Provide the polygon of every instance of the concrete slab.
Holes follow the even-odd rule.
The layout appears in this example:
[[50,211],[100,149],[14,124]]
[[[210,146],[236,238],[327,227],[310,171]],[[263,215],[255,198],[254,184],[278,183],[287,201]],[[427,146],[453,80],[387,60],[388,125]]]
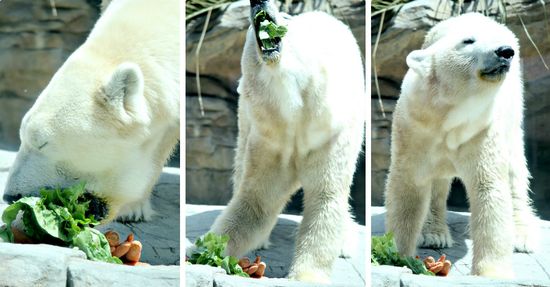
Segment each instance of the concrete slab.
[[[261,256],[263,261],[267,262],[267,267],[265,275],[270,278],[283,278],[287,276],[294,251],[295,232],[301,220],[301,216],[281,214],[270,236],[271,245],[269,249],[252,251],[245,255],[252,259],[257,255]],[[366,234],[365,227],[361,225],[355,225],[356,233],[359,237],[360,246],[355,254],[358,255],[351,258],[338,258],[334,266],[331,278],[333,286],[365,286],[366,282],[365,270],[366,258]],[[192,242],[199,236],[207,232],[215,219],[221,212],[225,206],[186,205],[186,238]],[[241,278],[230,279],[238,276],[231,276],[223,275],[231,278],[220,277],[219,281],[217,286],[235,286]],[[264,286],[302,286],[293,281],[287,282],[283,279],[265,284],[277,284],[275,285],[261,285]],[[250,284],[261,284],[255,279],[243,279],[249,281]],[[281,285],[284,282],[291,285]]]
[[[438,278],[416,275],[400,276],[401,286],[452,286],[444,284],[460,284],[472,286],[550,286],[550,221],[543,221],[541,233],[542,243],[540,250],[533,254],[517,253],[513,254],[514,269],[516,276],[515,280],[490,280],[475,276],[470,276],[473,252],[472,245],[468,230],[468,224],[471,213],[465,212],[457,212],[449,211],[447,215],[447,219],[455,245],[451,248],[437,249],[419,248],[417,251],[419,256],[423,258],[427,256],[432,256],[436,258],[445,253],[454,264],[448,277],[443,278],[439,277]],[[385,215],[386,211],[384,207],[371,207],[371,235],[381,235],[385,233]],[[373,278],[382,276],[380,271],[376,268],[372,268]],[[373,282],[373,286],[386,286],[384,285],[376,285],[380,282]]]

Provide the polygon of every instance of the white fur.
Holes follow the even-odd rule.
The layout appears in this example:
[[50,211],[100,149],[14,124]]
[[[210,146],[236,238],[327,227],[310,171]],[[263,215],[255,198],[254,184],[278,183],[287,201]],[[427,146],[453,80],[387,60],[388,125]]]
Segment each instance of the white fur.
[[[460,178],[466,187],[471,209],[471,233],[474,243],[473,274],[494,277],[513,277],[511,256],[514,249],[521,251],[532,251],[538,243],[538,219],[531,208],[528,196],[528,182],[529,174],[524,153],[522,122],[523,105],[518,43],[514,35],[505,27],[479,14],[467,14],[442,22],[431,29],[421,50],[412,52],[406,60],[410,68],[403,81],[401,94],[394,112],[392,131],[392,156],[386,189],[387,229],[394,232],[398,248],[404,255],[414,255],[417,242],[422,246],[449,247],[453,244],[445,219],[447,197],[451,181],[455,177]],[[493,64],[496,49],[504,45],[512,47],[515,52],[510,68],[506,75],[500,78],[483,77],[480,72]],[[476,39],[473,44],[464,43],[464,39]]]
[[279,214],[290,197],[301,185],[304,190],[304,216],[297,236],[296,251],[290,271],[289,278],[308,281],[329,282],[332,264],[340,253],[353,253],[343,247],[352,247],[356,234],[349,230],[353,223],[348,210],[349,190],[363,136],[365,92],[363,70],[358,46],[348,27],[327,14],[315,12],[300,15],[288,20],[278,19],[288,25],[288,33],[284,36],[280,62],[268,64],[262,61],[255,41],[253,28],[249,29],[241,63],[243,73],[239,86],[239,136],[235,161],[234,194],[228,206],[212,227],[212,231],[231,236],[226,253],[239,256],[252,249],[260,247],[268,238]]
[[21,147],[7,184],[6,194],[35,194],[42,185],[63,186],[79,181],[86,181],[88,189],[107,199],[110,210],[109,219],[119,216],[129,219],[149,219],[153,212],[148,198],[166,160],[179,137],[179,40],[179,1],[116,0],[110,3],[97,22],[85,43],[74,52],[57,72],[24,118],[20,129]]

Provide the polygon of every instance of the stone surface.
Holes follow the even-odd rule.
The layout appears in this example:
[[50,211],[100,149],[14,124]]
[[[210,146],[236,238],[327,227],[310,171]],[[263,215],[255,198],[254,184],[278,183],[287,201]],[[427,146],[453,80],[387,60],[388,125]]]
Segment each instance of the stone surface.
[[86,260],[83,251],[42,244],[36,245],[31,245],[0,243],[0,286],[43,286],[47,287],[68,286],[74,287],[85,286],[179,286],[179,266],[149,266],[145,267],[120,265]]
[[411,270],[407,268],[390,266],[371,266],[371,287],[400,287],[401,282],[401,278],[403,274],[412,274]]
[[[180,242],[180,211],[179,207],[180,173],[178,168],[165,167],[162,174],[153,191],[152,198],[152,205],[157,214],[148,222],[112,222],[97,229],[104,231],[110,229],[117,231],[124,239],[131,231],[135,235],[135,239],[140,241],[143,246],[142,256],[140,261],[149,263],[156,266],[146,267],[120,266],[99,262],[94,262],[87,260],[76,260],[85,258],[85,254],[77,250],[49,245],[28,245],[0,243],[0,286],[124,286],[179,286]],[[15,152],[0,150],[0,215],[8,204],[1,200],[8,174],[8,170],[15,158]],[[9,278],[3,274],[10,274]]]
[[184,264],[185,274],[185,287],[214,287],[214,276],[217,274],[226,274],[225,270],[218,268],[205,265],[192,265]]
[[68,263],[71,258],[86,258],[83,252],[61,247],[42,245],[27,245],[4,243],[0,243],[0,275],[0,286],[63,286],[67,280],[67,273],[66,271]]
[[[278,221],[270,236],[271,246],[267,249],[258,250],[252,251],[246,254],[249,258],[255,258],[257,254],[262,257],[262,261],[266,262],[267,266],[265,276],[272,278],[283,278],[287,276],[288,272],[294,252],[294,234],[301,220],[301,216],[283,214],[279,216]],[[338,258],[334,265],[331,279],[334,286],[364,286],[366,281],[365,272],[366,256],[365,235],[365,227],[357,224],[355,232],[359,237],[360,244],[353,253],[357,255],[351,258]],[[193,242],[199,236],[207,233],[214,220],[220,213],[223,207],[218,206],[186,205],[186,238]],[[308,285],[288,285],[293,283],[292,281],[281,279],[274,281],[257,282],[257,280],[236,278],[238,276],[221,276],[215,275],[215,283],[218,279],[220,285],[213,286],[255,286],[253,285],[238,285],[243,280],[252,280],[250,284],[254,283],[259,284],[265,284],[257,286],[310,286]],[[268,285],[272,283],[276,285]]]
[[[36,98],[47,84],[54,73],[71,53],[85,40],[89,32],[99,15],[98,5],[101,0],[47,1],[19,0],[0,1],[0,148],[16,149],[19,145],[18,133],[21,120],[24,114],[31,106]],[[49,2],[55,2],[55,14],[53,9]]]
[[179,266],[133,266],[117,265],[80,259],[81,260],[71,260],[68,265],[67,282],[67,287],[94,286],[143,286],[176,287],[180,286],[179,278],[180,276],[179,272],[180,270]]
[[[468,233],[468,222],[471,214],[465,212],[447,212],[447,219],[455,245],[451,248],[437,249],[420,248],[416,251],[421,258],[431,256],[438,258],[444,253],[452,263],[452,267],[448,277],[433,277],[421,275],[403,275],[396,271],[393,277],[389,266],[382,270],[377,267],[371,268],[373,286],[490,286],[550,286],[550,275],[548,271],[550,264],[550,221],[542,221],[541,239],[542,243],[539,250],[533,254],[519,253],[514,253],[512,261],[515,274],[515,280],[492,280],[476,276],[470,276],[473,251],[473,245]],[[384,234],[385,230],[384,224],[386,210],[382,207],[371,207],[371,235],[375,236]],[[395,278],[399,278],[400,285],[395,285]]]
[[[196,53],[201,33],[204,26],[205,15],[197,17],[187,23],[186,32],[186,202],[193,204],[226,204],[232,196],[231,176],[237,132],[237,122],[236,118],[238,95],[236,91],[237,81],[240,76],[240,60],[246,32],[249,25],[249,0],[241,0],[232,3],[221,11],[213,11],[198,57]],[[314,6],[306,5],[301,1],[286,1],[292,4],[287,8],[282,1],[277,1],[283,10],[292,14],[314,10],[331,11],[336,17],[349,25],[363,52],[365,40],[365,2],[360,0],[335,0],[331,1],[306,1]],[[364,165],[364,156],[359,163],[351,193],[353,201],[351,203],[359,222],[364,223],[365,200]],[[196,80],[197,64],[200,72],[200,84],[205,113],[204,118],[200,113]],[[289,212],[298,212],[301,208],[300,197],[294,197],[296,209]]]
[[[460,8],[456,1],[446,0],[441,1],[417,0],[404,5],[398,12],[392,12],[386,15],[373,66],[377,73],[384,108],[386,112],[386,119],[382,116],[373,76],[371,83],[371,118],[372,122],[371,131],[372,160],[371,183],[372,192],[371,197],[372,205],[383,205],[383,193],[386,174],[389,166],[391,122],[392,111],[399,94],[401,82],[407,70],[405,58],[413,50],[420,48],[425,33],[436,23],[453,15],[457,15]],[[550,162],[550,127],[548,123],[550,119],[550,95],[550,71],[545,68],[536,50],[527,37],[521,22],[520,16],[546,62],[550,64],[550,39],[548,35],[548,24],[544,17],[545,10],[540,1],[534,0],[513,0],[506,2],[507,17],[506,24],[516,35],[520,41],[521,51],[520,51],[525,81],[525,96],[526,102],[525,121],[526,153],[533,178],[531,182],[532,198],[541,215],[545,218],[550,218],[550,172],[547,167]],[[374,48],[381,18],[379,15],[372,18],[371,39],[371,47]],[[465,1],[462,10],[466,12],[483,10],[485,5],[475,5],[480,1]],[[498,1],[489,1],[489,15],[496,15]],[[467,206],[465,197],[461,195],[459,199],[452,202],[462,207]],[[546,8],[550,2],[546,0]],[[452,192],[460,192],[456,188]]]

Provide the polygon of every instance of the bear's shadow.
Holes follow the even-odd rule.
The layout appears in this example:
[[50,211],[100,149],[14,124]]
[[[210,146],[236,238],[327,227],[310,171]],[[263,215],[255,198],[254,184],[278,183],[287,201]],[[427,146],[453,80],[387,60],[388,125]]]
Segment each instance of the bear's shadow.
[[[245,255],[253,261],[257,256],[261,256],[261,260],[266,262],[267,267],[265,276],[272,278],[282,278],[287,276],[289,271],[294,251],[295,235],[299,222],[283,218],[279,218],[275,227],[270,235],[270,245],[268,249],[253,250]],[[216,218],[221,212],[221,210],[215,210],[211,211],[207,211],[188,216],[186,218],[186,238],[193,242],[200,236],[208,232],[210,227]]]

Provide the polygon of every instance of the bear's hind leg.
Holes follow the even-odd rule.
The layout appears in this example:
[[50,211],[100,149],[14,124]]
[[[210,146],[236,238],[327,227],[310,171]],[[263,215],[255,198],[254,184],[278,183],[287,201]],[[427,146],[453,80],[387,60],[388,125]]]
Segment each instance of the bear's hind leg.
[[470,164],[461,167],[461,178],[465,185],[470,201],[471,218],[470,223],[471,235],[473,242],[473,253],[472,274],[495,278],[513,278],[512,258],[514,241],[514,229],[512,196],[510,188],[508,167],[501,164],[498,157],[500,153],[496,150],[492,141],[487,141],[489,148],[481,148],[481,154],[471,158],[463,156],[465,162]]
[[515,235],[514,250],[520,252],[533,252],[539,247],[540,241],[540,222],[534,211],[528,194],[529,190],[528,184],[529,174],[525,157],[523,151],[523,144],[522,137],[518,137],[517,141],[512,147],[516,149],[509,166],[510,170],[510,183],[512,194],[513,214],[515,226]]
[[424,223],[421,236],[420,235],[419,245],[423,247],[428,247],[443,248],[452,247],[453,242],[446,220],[446,211],[447,213],[446,203],[452,179],[437,179],[432,182],[430,210],[427,215],[427,219]]

